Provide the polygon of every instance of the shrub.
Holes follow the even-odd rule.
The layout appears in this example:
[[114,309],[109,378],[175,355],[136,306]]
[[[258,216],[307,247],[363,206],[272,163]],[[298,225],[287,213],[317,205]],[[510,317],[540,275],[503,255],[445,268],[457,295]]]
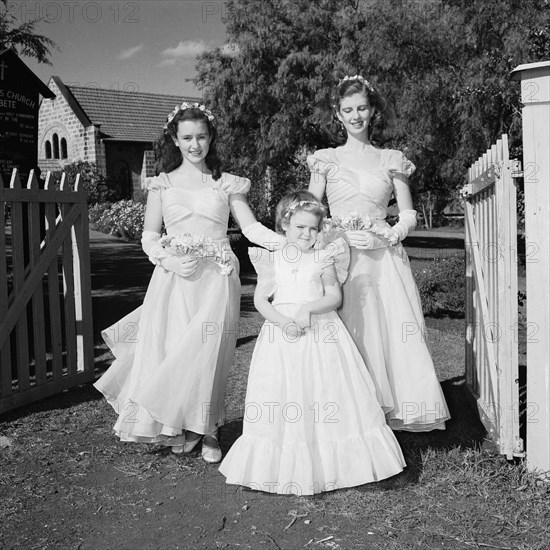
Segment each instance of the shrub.
[[52,178],[56,188],[59,188],[62,174],[64,171],[68,182],[72,185],[76,178],[77,174],[80,174],[80,184],[87,193],[88,204],[92,205],[108,201],[114,201],[123,198],[121,190],[115,188],[111,183],[100,171],[95,164],[85,161],[78,161],[64,166],[62,171],[57,171],[52,173]]
[[432,259],[426,267],[416,272],[416,280],[425,316],[439,317],[443,315],[448,315],[458,317],[463,317],[465,313],[465,256],[457,254],[449,257]]
[[90,221],[97,230],[105,233],[136,241],[140,239],[143,228],[145,209],[144,203],[137,203],[130,200],[122,200],[113,204],[107,203],[95,205],[89,209],[89,217]]
[[107,202],[99,203],[89,206],[88,211],[89,216],[89,220],[91,228],[103,232],[108,233],[107,229],[102,219],[104,215],[111,207],[113,203]]

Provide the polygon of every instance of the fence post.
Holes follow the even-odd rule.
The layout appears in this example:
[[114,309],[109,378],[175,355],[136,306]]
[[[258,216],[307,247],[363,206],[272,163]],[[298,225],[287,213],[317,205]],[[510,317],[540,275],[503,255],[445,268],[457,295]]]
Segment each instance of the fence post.
[[550,227],[549,223],[550,209],[550,61],[521,65],[512,71],[512,79],[521,81],[523,149],[525,198],[526,268],[527,319],[527,465],[529,469],[541,473],[550,471],[550,345],[549,324],[550,310],[549,283]]

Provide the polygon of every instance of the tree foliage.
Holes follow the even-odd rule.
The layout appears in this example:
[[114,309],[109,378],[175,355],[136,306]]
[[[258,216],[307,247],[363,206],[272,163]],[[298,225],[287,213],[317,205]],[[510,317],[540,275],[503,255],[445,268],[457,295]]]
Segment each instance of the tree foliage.
[[36,59],[40,63],[51,64],[49,58],[52,48],[57,48],[56,42],[45,36],[35,32],[42,19],[38,18],[21,23],[18,22],[13,10],[7,0],[0,0],[0,50],[11,47],[15,47],[21,55]]
[[292,185],[286,176],[295,175],[306,151],[334,144],[334,137],[328,130],[333,117],[331,95],[339,77],[348,74],[362,74],[378,87],[395,108],[397,120],[392,139],[386,146],[402,149],[418,167],[413,186],[417,200],[421,193],[431,191],[443,205],[463,182],[467,167],[503,133],[509,133],[513,146],[519,146],[521,134],[519,86],[510,80],[510,71],[520,64],[548,59],[550,48],[550,8],[548,0],[359,0],[344,2],[340,0],[228,0],[227,34],[232,51],[226,47],[203,54],[199,59],[197,83],[218,116],[220,135],[219,151],[232,168],[254,178],[262,177],[269,166],[280,187]]

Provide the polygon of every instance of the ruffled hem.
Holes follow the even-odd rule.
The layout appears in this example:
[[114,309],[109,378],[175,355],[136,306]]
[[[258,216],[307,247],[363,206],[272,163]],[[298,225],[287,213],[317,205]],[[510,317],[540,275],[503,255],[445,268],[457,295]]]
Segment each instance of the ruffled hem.
[[226,477],[226,483],[245,486],[255,490],[279,494],[310,495],[380,481],[400,473],[406,465],[402,452],[390,428],[385,425],[358,436],[354,436],[339,440],[322,440],[315,443],[298,443],[294,441],[280,445],[269,439],[242,435],[233,445],[218,470]]
[[427,432],[435,430],[446,430],[445,422],[450,419],[450,415],[437,421],[425,423],[422,422],[410,423],[405,424],[402,419],[396,418],[389,418],[387,419],[389,427],[394,431],[405,431],[418,433],[421,432]]

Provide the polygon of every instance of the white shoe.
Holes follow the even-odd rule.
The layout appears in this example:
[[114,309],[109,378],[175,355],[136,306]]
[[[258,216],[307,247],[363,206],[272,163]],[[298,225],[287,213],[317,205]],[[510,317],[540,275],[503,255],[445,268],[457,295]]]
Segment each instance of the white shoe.
[[187,439],[182,447],[182,452],[185,453],[191,453],[199,443],[203,436],[199,434],[194,434],[197,435],[197,438],[188,441]]
[[208,463],[219,463],[222,458],[222,453],[219,447],[216,435],[216,436],[208,434],[207,436],[215,440],[216,443],[216,447],[209,446],[203,441],[201,452],[201,455],[204,461]]
[[175,445],[171,447],[171,452],[174,454],[178,455],[184,453],[184,445]]

